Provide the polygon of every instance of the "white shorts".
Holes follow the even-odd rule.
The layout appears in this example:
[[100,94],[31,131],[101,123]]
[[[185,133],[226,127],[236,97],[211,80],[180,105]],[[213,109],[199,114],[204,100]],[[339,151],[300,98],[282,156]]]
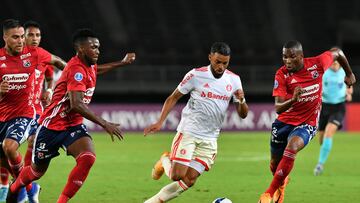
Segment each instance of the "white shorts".
[[216,157],[217,151],[217,140],[205,140],[198,138],[185,134],[178,132],[174,138],[171,149],[170,159],[175,162],[177,162],[195,169],[201,174],[204,170],[208,171],[214,163]]

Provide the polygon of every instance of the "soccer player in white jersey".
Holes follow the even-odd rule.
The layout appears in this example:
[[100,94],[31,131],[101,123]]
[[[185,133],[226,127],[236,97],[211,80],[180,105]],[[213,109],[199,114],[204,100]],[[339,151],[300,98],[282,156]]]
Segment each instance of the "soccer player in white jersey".
[[190,98],[182,111],[182,117],[177,129],[177,133],[173,140],[171,152],[164,152],[160,159],[155,165],[152,173],[153,179],[157,180],[165,173],[173,182],[162,188],[156,195],[145,201],[145,203],[159,203],[166,202],[177,197],[183,192],[195,184],[196,180],[204,171],[208,171],[213,164],[217,153],[217,139],[219,135],[221,126],[231,99],[232,98],[238,113],[241,118],[246,118],[248,111],[248,107],[246,103],[240,77],[227,69],[230,59],[230,47],[226,44],[222,42],[217,42],[212,45],[209,57],[210,65],[192,70],[187,73],[182,81],[171,95],[166,100],[163,106],[159,120],[155,123],[144,129],[144,136],[159,131],[168,114],[182,96],[186,94],[190,93]]

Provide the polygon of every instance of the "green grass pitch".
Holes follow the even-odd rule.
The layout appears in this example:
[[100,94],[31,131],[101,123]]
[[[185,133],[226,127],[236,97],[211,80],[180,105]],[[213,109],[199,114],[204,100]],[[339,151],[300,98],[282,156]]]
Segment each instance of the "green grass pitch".
[[[158,181],[152,180],[150,176],[152,166],[164,150],[169,150],[174,133],[159,133],[145,138],[140,134],[127,133],[124,141],[112,143],[110,137],[105,134],[93,134],[97,157],[95,164],[83,186],[71,202],[78,203],[140,203],[159,191],[161,187],[171,182],[165,175]],[[217,197],[227,197],[235,203],[254,203],[258,201],[258,197],[267,187],[272,179],[269,170],[269,132],[263,132],[254,133],[248,132],[227,133],[223,132],[218,142],[218,156],[211,171],[203,174],[195,185],[172,202],[177,203],[210,203]],[[313,168],[317,162],[319,147],[317,137],[302,151],[298,154],[286,193],[285,202],[292,203],[314,202],[319,203],[337,203],[360,202],[360,163],[359,154],[360,134],[351,133],[337,133],[334,139],[333,149],[322,176],[317,177],[313,176]],[[53,160],[48,171],[42,179],[38,181],[43,188],[39,198],[43,203],[55,202],[66,182],[69,172],[75,163],[72,157],[67,156],[63,153]]]

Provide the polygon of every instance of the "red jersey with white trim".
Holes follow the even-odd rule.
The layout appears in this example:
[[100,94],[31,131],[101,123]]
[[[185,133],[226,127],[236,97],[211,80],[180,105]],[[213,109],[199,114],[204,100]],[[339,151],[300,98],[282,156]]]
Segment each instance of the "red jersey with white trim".
[[43,89],[44,79],[46,78],[53,77],[54,71],[54,69],[52,65],[39,65],[35,70],[35,79],[34,98],[34,105],[36,112],[36,114],[41,115],[43,111],[42,98]]
[[322,99],[321,95],[322,91],[322,77],[325,71],[333,62],[333,58],[330,51],[327,51],[316,57],[304,58],[304,67],[296,73],[289,73],[285,66],[283,66],[276,72],[273,92],[273,96],[283,97],[287,100],[292,98],[295,87],[299,86],[303,88],[304,92],[300,97],[300,99],[292,105],[292,107],[278,116],[278,120],[287,124],[298,125],[305,123],[313,126],[317,126],[319,116],[320,112]]
[[96,83],[97,65],[86,66],[77,56],[73,56],[67,64],[63,71],[61,76],[59,80],[57,81],[52,99],[50,105],[46,107],[43,113],[39,119],[39,123],[43,126],[49,129],[61,131],[65,130],[69,127],[78,125],[83,123],[83,117],[81,114],[71,111],[69,111],[70,107],[69,94],[70,91],[80,91],[84,92],[84,96],[83,101],[84,104],[89,104],[92,98],[95,89]]
[[9,82],[10,88],[9,92],[5,93],[0,100],[0,122],[5,122],[17,117],[22,117],[33,118],[35,113],[33,105],[34,91],[35,69],[37,66],[47,64],[51,61],[51,54],[45,50],[39,47],[25,46],[20,54],[16,56],[7,55],[5,48],[0,48],[0,82],[6,80]]

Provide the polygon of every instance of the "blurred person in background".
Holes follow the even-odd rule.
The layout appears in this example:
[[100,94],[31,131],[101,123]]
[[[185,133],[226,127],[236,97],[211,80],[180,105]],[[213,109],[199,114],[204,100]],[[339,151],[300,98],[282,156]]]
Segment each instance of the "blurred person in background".
[[342,128],[343,120],[345,116],[346,107],[345,106],[345,102],[351,102],[352,100],[353,87],[347,87],[344,82],[345,74],[346,76],[344,69],[340,65],[338,61],[336,61],[328,68],[323,76],[322,108],[321,110],[319,124],[319,141],[321,146],[319,156],[318,163],[313,171],[315,176],[322,174],[326,160],[327,160],[333,144],[333,137],[337,130]]

